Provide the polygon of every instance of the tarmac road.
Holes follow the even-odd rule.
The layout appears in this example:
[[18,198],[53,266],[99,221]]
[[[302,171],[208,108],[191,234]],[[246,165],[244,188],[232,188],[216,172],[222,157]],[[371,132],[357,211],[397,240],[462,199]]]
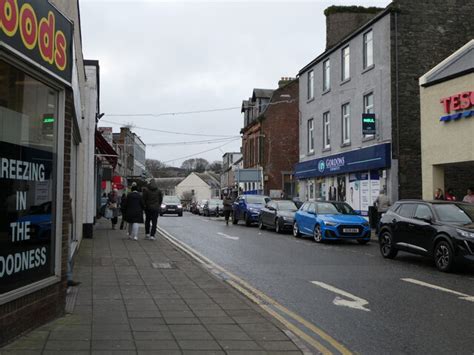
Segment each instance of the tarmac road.
[[316,244],[310,239],[296,239],[290,234],[277,234],[271,230],[262,231],[255,227],[247,227],[242,224],[226,226],[222,218],[209,218],[185,213],[184,217],[164,216],[159,218],[159,225],[177,239],[192,248],[321,329],[355,353],[370,354],[396,353],[427,354],[474,354],[474,266],[468,265],[457,273],[447,274],[439,272],[427,258],[400,252],[395,260],[382,259],[376,241],[363,246],[355,242]]

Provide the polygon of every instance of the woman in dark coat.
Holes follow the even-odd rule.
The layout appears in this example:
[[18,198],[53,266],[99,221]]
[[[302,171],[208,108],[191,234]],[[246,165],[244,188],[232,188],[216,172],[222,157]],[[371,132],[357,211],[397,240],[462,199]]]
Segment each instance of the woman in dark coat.
[[128,234],[129,238],[134,240],[138,240],[138,236],[139,224],[143,223],[143,219],[144,203],[142,196],[138,191],[136,184],[131,187],[131,192],[127,195],[124,208],[125,212],[125,219],[128,224]]

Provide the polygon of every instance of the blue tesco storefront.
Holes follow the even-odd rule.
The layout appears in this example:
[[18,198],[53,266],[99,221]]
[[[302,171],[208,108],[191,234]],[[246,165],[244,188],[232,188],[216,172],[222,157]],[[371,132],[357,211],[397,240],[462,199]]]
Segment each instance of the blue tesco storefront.
[[348,203],[356,210],[365,215],[382,189],[391,190],[391,143],[386,143],[319,158],[298,163],[295,168],[295,175],[299,182],[299,195],[302,200],[329,200],[344,201]]

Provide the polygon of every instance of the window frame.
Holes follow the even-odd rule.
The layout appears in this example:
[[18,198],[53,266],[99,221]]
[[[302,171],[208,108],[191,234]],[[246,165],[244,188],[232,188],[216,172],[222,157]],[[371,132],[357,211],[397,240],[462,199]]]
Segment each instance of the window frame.
[[64,175],[64,134],[65,111],[66,107],[65,100],[66,96],[64,83],[53,76],[44,72],[36,65],[28,65],[30,59],[18,52],[18,57],[11,55],[6,52],[0,51],[0,60],[4,61],[8,64],[30,76],[57,92],[57,117],[55,151],[56,157],[55,172],[53,168],[55,181],[53,184],[55,191],[55,204],[52,208],[55,215],[55,224],[54,228],[55,248],[54,252],[50,257],[54,259],[55,263],[52,275],[27,285],[12,290],[0,295],[0,305],[7,303],[55,284],[61,281],[62,275],[62,263],[63,255],[62,251],[63,233],[62,223],[63,219],[63,197]]
[[[375,113],[375,106],[374,93],[375,92],[371,91],[363,95],[363,113]],[[363,139],[368,140],[375,138],[375,135],[372,134],[372,135],[363,134]],[[369,97],[372,97],[372,102],[370,106],[367,104],[365,103],[369,100],[365,100]]]
[[323,127],[323,150],[328,150],[331,148],[330,139],[331,130],[330,123],[330,111],[327,111],[323,113],[323,121],[322,119]]
[[[350,102],[346,102],[348,103],[344,103],[341,107],[341,119],[342,135],[341,139],[342,143],[342,145],[349,145],[351,142],[351,113]],[[346,113],[345,112],[345,108],[347,108]],[[347,138],[346,140],[346,136],[347,134]]]
[[[374,58],[373,31],[374,30],[370,29],[363,34],[363,70],[365,70],[374,66]],[[371,56],[370,55],[371,62],[368,61],[369,58],[368,53],[369,55],[369,50],[370,48],[370,52]],[[367,39],[370,34],[370,40]]]
[[315,119],[311,118],[307,121],[307,145],[307,149],[308,153],[314,153],[314,120]]
[[331,77],[330,72],[331,72],[330,58],[327,58],[327,59],[323,61],[323,88],[322,86],[323,93],[330,91],[331,87]]
[[[350,45],[348,45],[341,49],[341,81],[344,82],[348,81],[351,77],[350,68]],[[346,61],[346,57],[347,59],[347,64]],[[347,72],[347,77],[346,74],[346,70]],[[347,54],[346,52],[347,49]]]
[[314,71],[313,69],[308,72],[307,81],[307,100],[309,101],[313,99],[314,99]]

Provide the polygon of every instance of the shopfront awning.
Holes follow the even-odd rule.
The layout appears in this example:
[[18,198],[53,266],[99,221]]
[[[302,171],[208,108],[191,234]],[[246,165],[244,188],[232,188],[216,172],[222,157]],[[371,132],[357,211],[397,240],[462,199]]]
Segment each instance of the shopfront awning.
[[111,145],[106,141],[101,132],[97,131],[95,133],[95,138],[96,156],[105,158],[112,166],[114,169],[115,167],[118,159],[118,155]]
[[297,179],[302,179],[316,177],[328,176],[354,172],[365,171],[388,168],[391,166],[391,147],[390,143],[385,143],[355,150],[302,162],[295,165],[295,175]]

